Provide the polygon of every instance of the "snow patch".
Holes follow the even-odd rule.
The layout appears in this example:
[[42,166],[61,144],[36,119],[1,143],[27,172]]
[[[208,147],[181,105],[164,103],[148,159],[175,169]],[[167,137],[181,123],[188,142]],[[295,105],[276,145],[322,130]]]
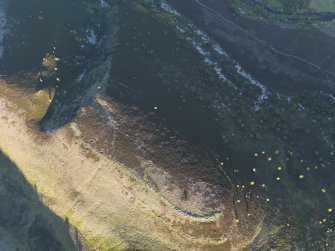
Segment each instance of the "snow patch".
[[91,44],[92,45],[97,45],[98,42],[97,35],[96,35],[94,30],[92,29],[87,29],[88,36],[87,37],[87,42]]
[[187,218],[189,218],[195,220],[202,220],[204,221],[213,220],[221,216],[222,214],[221,212],[217,212],[207,215],[195,215],[181,209],[172,204],[170,201],[163,196],[162,195],[160,196],[162,200],[163,201],[170,207],[179,214]]
[[81,82],[86,76],[85,72],[84,72],[80,74],[76,80],[77,82]]
[[244,77],[246,79],[250,81],[250,83],[260,88],[262,93],[259,97],[258,100],[262,102],[268,98],[268,95],[269,93],[266,88],[263,84],[256,80],[248,73],[240,66],[242,65],[237,64],[236,63],[235,68],[237,71],[237,73]]
[[100,5],[102,8],[106,8],[110,6],[109,5],[105,0],[100,0]]
[[162,1],[161,4],[161,8],[166,11],[178,16],[182,16],[181,15],[178,11],[174,10],[171,6],[166,3],[167,2]]

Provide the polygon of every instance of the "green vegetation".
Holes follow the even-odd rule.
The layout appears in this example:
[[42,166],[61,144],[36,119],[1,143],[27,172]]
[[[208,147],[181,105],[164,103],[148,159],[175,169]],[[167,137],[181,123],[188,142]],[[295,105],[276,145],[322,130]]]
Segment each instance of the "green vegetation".
[[309,8],[316,11],[321,12],[335,12],[335,1],[333,0],[310,0]]
[[334,37],[334,25],[332,20],[323,21],[321,16],[322,12],[335,12],[335,2],[331,0],[324,1],[322,0],[296,0],[292,1],[280,0],[265,0],[257,3],[253,0],[239,0],[235,1],[231,1],[231,4],[235,10],[241,14],[246,15],[253,18],[260,17],[267,20],[269,22],[286,25],[299,29],[316,29]]

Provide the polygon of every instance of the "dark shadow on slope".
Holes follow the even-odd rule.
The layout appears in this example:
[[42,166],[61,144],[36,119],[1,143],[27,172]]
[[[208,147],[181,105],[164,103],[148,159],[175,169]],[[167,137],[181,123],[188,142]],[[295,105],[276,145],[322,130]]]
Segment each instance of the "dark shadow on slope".
[[[226,163],[237,168],[251,165],[254,161],[247,152],[244,158],[238,157],[243,153],[244,149],[233,149],[223,141],[220,130],[222,129],[215,119],[216,115],[210,108],[210,104],[206,100],[202,102],[201,97],[194,95],[191,90],[184,88],[187,82],[191,87],[194,82],[201,82],[202,89],[200,95],[204,96],[215,91],[212,87],[220,84],[216,76],[204,63],[193,47],[177,36],[173,28],[148,15],[135,11],[131,4],[124,4],[119,6],[120,30],[118,34],[119,45],[112,55],[111,80],[108,84],[106,94],[118,103],[131,108],[136,106],[145,119],[145,123],[153,123],[147,130],[158,130],[165,128],[173,133],[160,137],[161,142],[152,142],[146,146],[154,150],[165,140],[178,134],[180,139],[186,139],[189,148],[175,149],[179,157],[173,160],[168,158],[171,153],[163,151],[162,155],[167,156],[165,162],[158,152],[155,156],[149,156],[173,173],[179,172],[199,180],[222,186],[227,186],[222,174],[218,176],[218,159],[225,159],[230,156]],[[56,129],[73,120],[79,109],[93,102],[92,88],[102,74],[92,74],[92,72],[106,61],[106,51],[100,48],[96,55],[91,57],[85,73],[90,77],[81,81],[72,80],[58,90],[47,112],[40,125],[41,130],[45,131]],[[206,167],[192,164],[193,159],[186,164],[181,164],[182,152],[189,154],[195,149],[198,157],[208,160]],[[226,95],[226,86],[219,86],[217,92],[220,96],[219,90]],[[134,118],[139,114],[132,114],[130,118]],[[130,134],[137,134],[134,129]],[[207,100],[212,98],[206,96]]]
[[56,1],[47,0],[43,1],[27,0],[10,0],[6,11],[8,27],[8,34],[6,34],[4,41],[5,47],[4,54],[0,64],[2,74],[16,74],[23,71],[29,71],[39,69],[43,58],[48,53],[53,54],[53,51],[59,57],[66,55],[72,57],[76,51],[76,43],[73,31],[80,32],[79,28],[86,29],[89,22],[89,17],[82,0],[68,1],[64,0]]
[[[169,173],[175,173],[220,186],[225,187],[228,183],[225,178],[218,170],[218,161],[224,161],[227,167],[233,166],[242,170],[253,164],[254,160],[248,152],[244,153],[245,149],[235,149],[224,141],[221,130],[230,130],[227,125],[222,126],[218,121],[218,116],[211,106],[215,96],[227,97],[229,95],[233,96],[227,86],[220,81],[215,73],[204,64],[202,58],[190,44],[176,34],[175,29],[158,18],[140,12],[128,5],[122,5],[120,9],[120,21],[121,27],[119,37],[120,45],[114,53],[111,74],[112,80],[105,93],[116,102],[128,107],[136,107],[145,118],[147,123],[152,123],[152,128],[146,130],[157,130],[157,134],[164,135],[154,142],[148,142],[147,148],[151,148],[154,153],[147,157],[164,167]],[[173,154],[163,150],[162,143],[169,142],[172,137],[187,141],[187,146],[181,147],[174,143],[175,150],[179,155],[169,158]],[[191,162],[185,161],[182,157],[188,154],[196,154]],[[197,164],[197,158],[204,160],[207,164]],[[130,111],[129,117],[134,118],[141,115],[134,114]],[[233,174],[233,168],[226,168],[229,175]],[[131,133],[136,134],[136,129]],[[128,125],[131,129],[131,121]],[[239,157],[243,154],[244,158]]]
[[[64,103],[70,103],[77,100],[73,97],[77,94],[83,96],[82,92],[77,92],[78,89],[84,91],[85,87],[81,85],[77,86],[74,80],[75,76],[80,73],[82,65],[86,64],[85,58],[90,57],[95,49],[89,42],[87,37],[91,35],[94,29],[94,36],[99,36],[99,28],[93,25],[99,26],[99,20],[100,16],[97,12],[99,4],[97,1],[91,0],[82,1],[78,0],[72,1],[62,0],[58,1],[46,0],[42,1],[34,0],[13,0],[8,3],[6,13],[9,33],[5,35],[4,42],[4,54],[0,61],[0,68],[2,76],[9,83],[26,86],[38,89],[56,88],[56,102],[59,100]],[[70,109],[66,109],[67,115],[60,116],[67,121],[71,121],[82,104],[74,108],[75,105],[69,104]],[[49,56],[59,59],[55,68],[49,69],[42,65],[43,61]],[[65,100],[63,92],[68,92],[71,97]],[[60,127],[66,122],[54,127]]]
[[335,43],[335,39],[313,30],[302,30],[285,28],[272,24],[257,20],[249,19],[242,16],[235,12],[227,1],[214,1],[204,0],[200,1],[188,0],[184,1],[168,0],[176,9],[213,38],[249,72],[267,87],[275,92],[279,91],[281,94],[295,95],[299,94],[301,90],[322,91],[334,94],[335,91],[333,83],[335,78],[335,70],[332,63],[335,56],[333,48]]
[[27,181],[24,176],[18,168],[13,162],[0,152],[0,202],[0,250],[19,250],[48,251],[77,250],[75,243],[72,240],[69,231],[69,223],[60,218],[47,208],[43,204],[40,200],[38,193],[38,187],[32,187]]

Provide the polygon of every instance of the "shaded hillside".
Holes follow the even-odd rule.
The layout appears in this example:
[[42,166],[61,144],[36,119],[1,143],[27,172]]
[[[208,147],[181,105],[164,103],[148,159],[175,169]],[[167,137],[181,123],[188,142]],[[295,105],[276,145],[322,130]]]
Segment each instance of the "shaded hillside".
[[1,165],[0,174],[0,200],[3,202],[0,208],[0,249],[5,251],[16,250],[52,251],[71,250],[77,250],[76,246],[71,239],[69,225],[44,206],[40,199],[38,192],[38,188],[30,185],[17,167],[6,157],[0,152],[0,161]]

